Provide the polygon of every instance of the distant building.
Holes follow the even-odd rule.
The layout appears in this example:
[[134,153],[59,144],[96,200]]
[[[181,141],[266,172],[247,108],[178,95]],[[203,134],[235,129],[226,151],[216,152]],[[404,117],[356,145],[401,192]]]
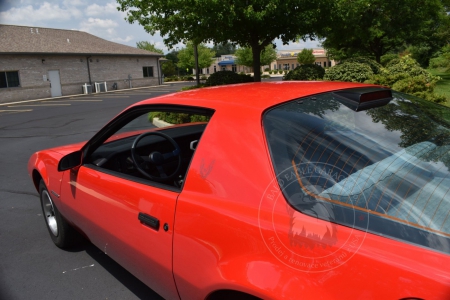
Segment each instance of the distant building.
[[[227,55],[224,55],[214,60],[210,67],[201,69],[200,72],[202,74],[211,74],[216,72],[225,70],[240,73],[240,72],[249,73],[253,72],[253,68],[240,65],[236,64],[236,56],[231,54]],[[302,49],[298,50],[281,50],[277,52],[277,59],[270,64],[270,66],[261,66],[261,69],[269,68],[272,70],[291,70],[298,66],[297,57],[298,53],[300,53]],[[323,67],[330,67],[335,65],[334,60],[330,60],[326,55],[326,50],[319,48],[313,50],[313,54],[316,58],[315,64],[319,65]],[[193,70],[194,75],[196,70]]]
[[[277,60],[271,63],[271,70],[291,70],[300,65],[297,60],[297,55],[303,50],[301,49],[297,50],[281,50],[277,52]],[[330,67],[335,65],[334,60],[330,60],[327,56],[325,50],[321,48],[313,49],[313,54],[316,58],[315,64],[319,65],[323,67]]]
[[95,83],[103,83],[101,87],[108,90],[161,84],[159,59],[164,55],[108,41],[82,31],[6,25],[0,25],[0,102],[4,102],[79,94],[83,93],[83,85],[88,84],[95,91]]
[[[223,55],[220,57],[214,58],[214,62],[207,68],[200,69],[200,74],[210,74],[214,73],[218,71],[231,71],[239,73],[241,72],[248,73],[252,72],[252,68],[236,64],[236,56],[230,54],[228,55]],[[195,74],[195,68],[192,73]]]

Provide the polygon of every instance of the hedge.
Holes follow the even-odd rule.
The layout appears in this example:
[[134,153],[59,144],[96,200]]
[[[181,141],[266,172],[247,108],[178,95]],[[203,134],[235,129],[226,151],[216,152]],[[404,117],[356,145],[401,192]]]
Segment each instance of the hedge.
[[322,80],[324,76],[325,72],[325,71],[321,66],[313,64],[305,64],[297,67],[293,70],[289,71],[283,78],[283,80]]
[[254,81],[252,77],[250,75],[246,75],[238,74],[234,72],[230,71],[220,71],[210,75],[205,84],[207,86],[213,86],[231,84],[241,83],[252,82]]
[[325,80],[336,81],[359,82],[363,82],[367,80],[374,74],[370,66],[366,64],[361,63],[349,62],[345,62],[334,66],[327,70],[324,77]]

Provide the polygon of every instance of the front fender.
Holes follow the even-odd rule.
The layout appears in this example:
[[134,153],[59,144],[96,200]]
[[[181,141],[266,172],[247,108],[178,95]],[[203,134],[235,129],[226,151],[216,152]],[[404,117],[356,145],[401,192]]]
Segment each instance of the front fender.
[[[48,150],[34,153],[30,158],[28,164],[28,172],[33,181],[33,183],[37,191],[39,191],[39,181],[42,179],[52,195],[52,196],[57,196],[52,198],[60,198],[56,195],[60,195],[60,186],[63,173],[57,171],[58,162],[62,158],[62,154],[56,152],[54,151]],[[60,199],[53,199],[58,200]]]

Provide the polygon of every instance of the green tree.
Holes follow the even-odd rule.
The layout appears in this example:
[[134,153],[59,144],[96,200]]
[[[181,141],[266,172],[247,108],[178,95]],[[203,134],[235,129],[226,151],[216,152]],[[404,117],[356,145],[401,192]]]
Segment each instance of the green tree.
[[[195,68],[194,46],[194,42],[188,42],[185,48],[181,49],[178,54],[178,60],[177,66],[180,68]],[[197,47],[198,51],[198,64],[199,68],[204,68],[208,67],[213,63],[215,54],[210,48],[203,44],[199,44]]]
[[177,64],[178,62],[178,55],[179,51],[175,50],[172,50],[172,51],[166,54],[165,57],[166,59],[170,60],[174,63]]
[[[241,47],[236,50],[235,54],[237,58],[236,63],[237,64],[252,67],[254,66],[252,49],[248,47]],[[276,50],[275,50],[273,45],[269,44],[263,49],[261,54],[260,55],[260,66],[269,65],[272,61],[276,60],[277,56]]]
[[163,50],[156,47],[155,44],[147,42],[148,41],[140,41],[136,43],[137,48],[145,50],[152,52],[163,54]]
[[215,57],[220,57],[221,55],[234,54],[236,51],[236,46],[228,42],[223,42],[225,43],[221,43],[215,44],[212,48],[212,50],[216,53]]
[[262,50],[276,38],[282,39],[283,44],[296,40],[299,35],[303,38],[314,37],[317,30],[327,25],[324,21],[322,16],[331,14],[332,6],[327,0],[255,0],[251,1],[245,0],[222,1],[214,0],[198,0],[194,1],[178,0],[116,0],[119,4],[119,10],[127,13],[127,19],[130,23],[137,22],[149,33],[153,34],[159,31],[164,38],[165,43],[169,48],[181,42],[193,41],[196,46],[202,42],[212,41],[216,43],[230,42],[241,47],[248,47],[252,48],[254,76],[254,81],[261,81],[260,58]]
[[175,75],[177,72],[175,64],[170,60],[166,61],[163,61],[161,65],[162,71],[165,77],[167,77]]
[[322,37],[326,38],[322,45],[334,59],[341,59],[355,55],[373,55],[379,64],[381,56],[406,44],[411,45],[418,45],[423,41],[423,37],[440,27],[446,16],[441,0],[336,0],[334,4],[333,11],[329,19],[332,25],[319,33]]
[[297,62],[298,60],[299,64],[314,64],[314,63],[316,59],[314,55],[313,54],[313,49],[303,49],[302,51],[298,53],[297,58]]

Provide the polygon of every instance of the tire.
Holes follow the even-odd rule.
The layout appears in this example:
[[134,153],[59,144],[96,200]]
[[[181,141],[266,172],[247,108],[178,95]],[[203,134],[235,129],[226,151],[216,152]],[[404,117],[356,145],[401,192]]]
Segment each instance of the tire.
[[45,222],[51,238],[55,245],[60,248],[65,249],[71,248],[76,244],[79,239],[79,235],[76,231],[64,218],[60,213],[57,208],[53,201],[47,188],[44,182],[41,180],[39,187],[39,191],[42,211],[44,216]]

